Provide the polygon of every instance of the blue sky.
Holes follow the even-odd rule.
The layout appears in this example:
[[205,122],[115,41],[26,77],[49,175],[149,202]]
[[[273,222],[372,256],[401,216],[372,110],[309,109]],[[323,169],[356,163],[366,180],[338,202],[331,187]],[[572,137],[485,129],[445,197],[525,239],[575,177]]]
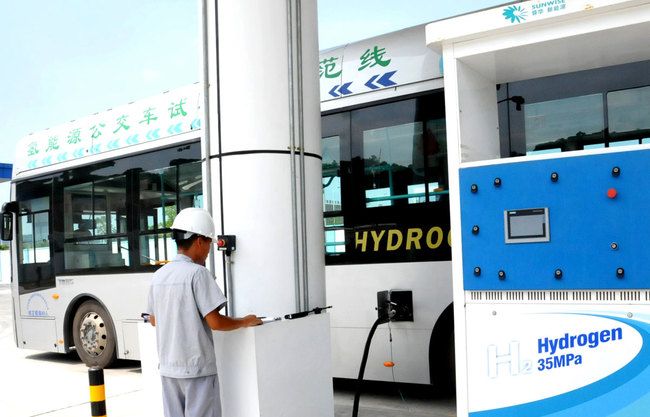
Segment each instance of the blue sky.
[[[123,104],[158,94],[171,89],[191,84],[199,80],[198,0],[114,0],[106,2],[82,0],[27,0],[13,1],[3,0],[0,4],[0,35],[2,42],[0,49],[0,144],[3,150],[0,162],[13,163],[16,141],[26,135]],[[318,0],[320,50],[420,24],[505,3],[501,1],[475,0],[438,1],[434,0],[407,0],[399,2],[388,0]],[[4,183],[0,187],[0,203],[9,200],[9,187]]]

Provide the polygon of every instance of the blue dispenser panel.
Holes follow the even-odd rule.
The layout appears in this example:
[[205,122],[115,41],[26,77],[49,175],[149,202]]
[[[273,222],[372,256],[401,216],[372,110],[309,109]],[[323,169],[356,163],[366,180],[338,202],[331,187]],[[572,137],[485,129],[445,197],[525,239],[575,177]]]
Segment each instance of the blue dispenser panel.
[[[464,290],[545,290],[650,288],[650,150],[631,151],[589,155],[465,168],[460,169],[461,222],[463,245]],[[510,243],[506,243],[506,230],[509,214],[514,216],[510,223],[512,227]],[[543,238],[543,226],[547,227],[548,239]],[[548,224],[544,224],[543,211],[548,215]],[[532,240],[525,238],[530,235],[535,236]]]

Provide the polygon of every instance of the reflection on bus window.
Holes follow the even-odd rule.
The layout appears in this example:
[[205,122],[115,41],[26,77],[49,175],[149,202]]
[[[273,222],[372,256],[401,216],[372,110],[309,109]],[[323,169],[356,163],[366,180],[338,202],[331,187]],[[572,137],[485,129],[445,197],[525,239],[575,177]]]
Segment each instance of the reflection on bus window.
[[333,136],[331,137],[323,138],[322,142],[323,152],[322,164],[323,180],[323,212],[340,211],[342,206],[341,199],[340,154],[340,136]]
[[620,140],[619,145],[632,144],[638,143],[638,138],[645,144],[650,136],[650,87],[644,87],[615,91],[607,93],[607,103],[609,134],[613,140]]
[[141,265],[154,265],[172,258],[176,251],[176,247],[169,231],[178,212],[186,207],[202,207],[202,185],[201,166],[200,162],[194,162],[147,171],[139,173],[140,203],[140,226],[139,249]]
[[154,234],[149,234],[140,236],[140,247],[141,265],[155,265],[171,259],[176,253],[176,246],[175,242],[171,237],[171,233],[158,233]]
[[341,253],[345,253],[345,233],[343,227],[344,227],[343,216],[324,217],[325,237],[325,248],[326,254]]
[[49,217],[47,213],[27,213],[19,215],[20,223],[19,233],[20,239],[20,262],[23,264],[45,263],[50,261],[49,238]]
[[64,188],[64,214],[65,238],[80,238],[122,233],[126,232],[126,176],[120,176],[106,180],[93,181],[70,186]]
[[16,195],[18,203],[17,224],[17,249],[18,265],[17,265],[19,288],[20,293],[30,292],[53,287],[55,282],[51,259],[50,238],[50,196],[52,185],[51,180],[26,181],[22,187],[17,187]]
[[128,241],[126,238],[106,238],[75,242],[76,243],[66,243],[65,248],[65,265],[66,269],[82,269],[91,268],[120,267],[129,265],[129,254]]
[[441,90],[425,94],[351,109],[322,115],[322,168],[323,206],[326,264],[381,263],[450,260],[450,245],[419,245],[417,236],[432,237],[431,231],[440,231],[440,236],[448,234],[449,223],[447,156],[444,98]]
[[340,253],[345,252],[345,237],[343,229],[343,216],[337,215],[342,209],[341,184],[341,165],[340,136],[323,137],[322,144],[323,159],[322,166],[323,207],[325,235],[325,247],[326,253]]
[[502,157],[583,150],[634,145],[650,142],[650,60],[520,81],[497,86],[501,147]]
[[105,273],[151,271],[153,266],[170,259],[177,251],[172,239],[170,227],[177,213],[185,207],[202,207],[202,181],[199,143],[195,142],[75,167],[71,169],[53,173],[36,180],[19,181],[16,185],[16,200],[19,204],[16,222],[18,250],[18,277],[23,293],[55,285],[55,274],[101,274]]
[[126,227],[126,176],[122,175],[113,178],[88,182],[64,187],[64,234],[65,240],[64,253],[65,268],[69,270],[105,267],[123,267],[129,265],[129,258],[128,239]]
[[592,94],[583,96],[566,98],[524,105],[524,110],[527,154],[542,153],[559,150],[567,151],[572,150],[582,150],[586,146],[603,143],[604,139],[604,106],[602,94]]
[[140,230],[153,230],[164,229],[170,227],[177,213],[176,210],[177,199],[176,186],[176,173],[177,167],[169,167],[145,172],[139,174],[140,192]]
[[191,207],[203,207],[202,182],[202,170],[200,162],[195,162],[193,163],[186,163],[178,166],[179,211]]
[[[390,206],[405,202],[409,204],[416,204],[431,201],[437,201],[441,198],[435,194],[447,190],[440,182],[445,182],[446,174],[446,140],[443,120],[427,121],[425,130],[421,121],[363,131],[363,157],[364,163],[366,208]],[[434,178],[439,181],[430,182]]]

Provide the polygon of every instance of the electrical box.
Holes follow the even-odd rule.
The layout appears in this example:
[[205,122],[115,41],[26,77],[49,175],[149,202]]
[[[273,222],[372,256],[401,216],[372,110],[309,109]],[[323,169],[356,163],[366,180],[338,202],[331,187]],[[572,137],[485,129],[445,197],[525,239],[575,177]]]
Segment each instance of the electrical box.
[[216,243],[217,249],[220,251],[225,251],[227,255],[236,249],[236,235],[218,235]]
[[390,321],[413,321],[413,308],[412,291],[408,290],[386,290],[377,293],[377,304],[378,316],[387,315]]

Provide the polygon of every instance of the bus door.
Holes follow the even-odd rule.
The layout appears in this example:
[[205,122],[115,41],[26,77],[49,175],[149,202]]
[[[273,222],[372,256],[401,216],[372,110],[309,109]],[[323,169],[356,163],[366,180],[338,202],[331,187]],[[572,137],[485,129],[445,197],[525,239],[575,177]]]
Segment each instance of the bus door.
[[17,251],[18,303],[16,307],[18,320],[18,343],[22,348],[52,351],[56,351],[58,347],[56,333],[55,313],[51,294],[44,292],[55,287],[55,279],[50,241],[51,232],[50,197],[51,185],[39,180],[39,187],[32,183],[18,184],[17,191],[18,211],[16,215],[16,232],[15,247]]

